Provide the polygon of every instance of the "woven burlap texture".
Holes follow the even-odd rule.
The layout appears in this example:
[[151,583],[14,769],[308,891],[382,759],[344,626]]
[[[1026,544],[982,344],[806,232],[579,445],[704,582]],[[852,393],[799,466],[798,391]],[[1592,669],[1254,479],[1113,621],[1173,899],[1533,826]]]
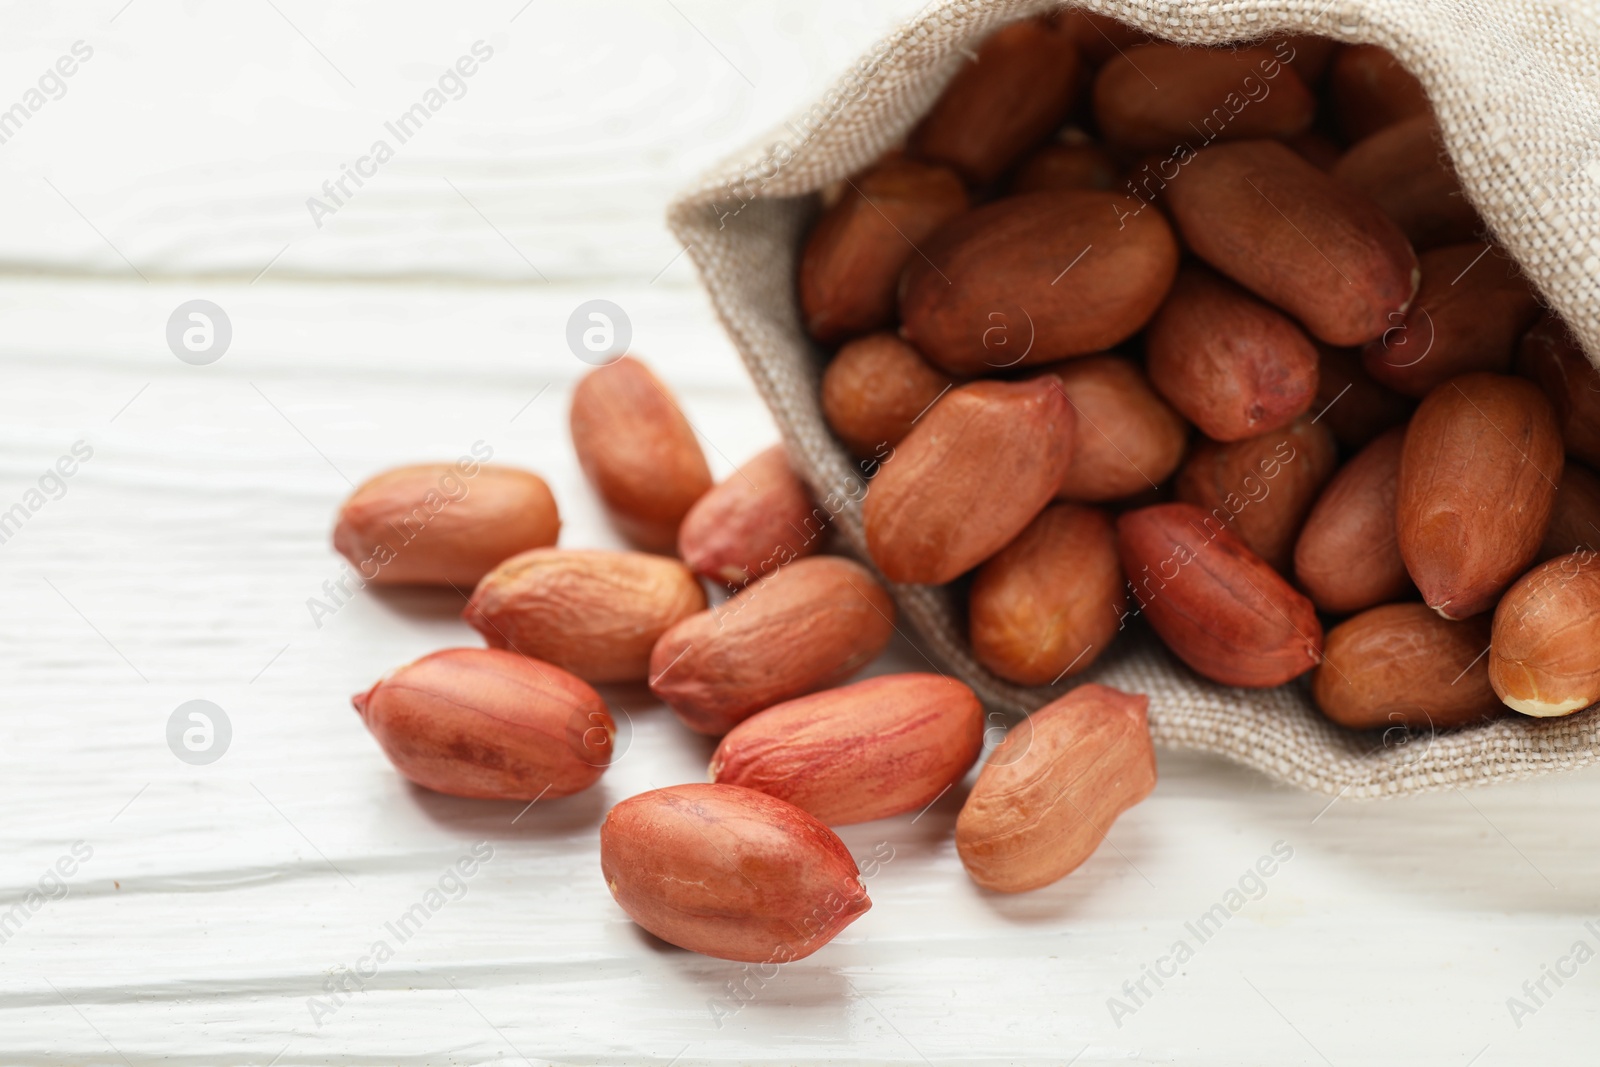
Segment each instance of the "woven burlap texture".
[[[1479,3],[1466,0],[1235,0],[1102,0],[1082,5],[1172,41],[1215,46],[1281,33],[1304,33],[1385,46],[1422,81],[1435,106],[1445,143],[1466,191],[1499,242],[1514,256],[1594,357],[1600,345],[1600,27],[1586,13],[1525,0]],[[801,329],[794,293],[797,249],[824,187],[867,166],[904,137],[978,41],[1003,24],[1060,6],[1035,0],[972,0],[932,5],[879,43],[813,105],[709,172],[672,204],[668,222],[693,258],[721,320],[780,427],[797,469],[837,515],[837,527],[858,556],[866,559],[859,509],[864,484],[854,461],[831,435],[819,412],[818,389],[824,358]],[[1080,678],[1149,694],[1151,730],[1158,744],[1220,754],[1295,786],[1351,798],[1372,798],[1510,780],[1591,763],[1600,757],[1600,711],[1547,721],[1512,716],[1483,726],[1435,735],[1356,733],[1331,725],[1310,706],[1303,683],[1270,690],[1232,689],[1199,680],[1145,633],[1135,629]],[[991,709],[1018,713],[1036,708],[1066,689],[1019,689],[978,666],[964,638],[959,606],[946,588],[893,586],[912,644],[933,663],[971,684]]]

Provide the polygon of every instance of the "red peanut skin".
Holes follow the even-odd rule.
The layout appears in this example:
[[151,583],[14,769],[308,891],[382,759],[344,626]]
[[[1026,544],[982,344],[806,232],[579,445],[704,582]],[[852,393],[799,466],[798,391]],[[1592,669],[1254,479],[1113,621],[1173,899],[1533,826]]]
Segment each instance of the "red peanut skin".
[[1333,116],[1348,141],[1358,141],[1399,122],[1422,115],[1431,115],[1432,109],[1425,92],[1417,78],[1401,66],[1394,56],[1378,45],[1360,44],[1341,47],[1335,54],[1328,73],[1329,94]]
[[1483,229],[1483,223],[1464,194],[1439,142],[1437,127],[1431,115],[1419,115],[1386,128],[1357,143],[1342,155],[1330,172],[1335,179],[1370,197],[1397,223],[1419,252],[1445,245],[1468,241]]
[[723,784],[687,784],[658,789],[629,798],[611,809],[600,829],[601,871],[616,902],[642,928],[676,946],[718,958],[757,963],[781,963],[808,957],[872,906],[849,851],[835,833],[796,806],[754,790]]
[[586,549],[540,549],[508,559],[481,581],[460,615],[494,648],[506,649],[555,664],[593,684],[645,681],[654,643],[671,626],[706,606],[705,592],[691,572],[678,561],[650,553]]
[[1158,392],[1210,439],[1228,443],[1284,427],[1309,408],[1318,390],[1319,351],[1294,321],[1232,282],[1202,267],[1187,267],[1181,273],[1146,333],[1147,373]]
[[761,709],[843,681],[878,655],[894,633],[895,608],[892,599],[873,575],[857,563],[837,557],[816,556],[783,566],[776,573],[751,584],[721,606],[689,616],[666,632],[657,642],[650,661],[650,687],[692,731],[718,737]]
[[[522,551],[556,544],[560,527],[558,507],[546,483],[537,474],[509,467],[481,464],[470,478],[457,464],[424,464],[388,470],[363,483],[342,506],[333,535],[334,546],[367,581],[382,584],[473,585],[498,563]],[[457,500],[445,495],[457,486],[464,492]]]
[[1202,510],[1190,504],[1172,502],[1126,513],[1118,519],[1119,552],[1134,593],[1133,608],[1141,611],[1172,652],[1200,674],[1224,685],[1258,688],[1281,685],[1315,667],[1321,656],[1323,632],[1312,603],[1289,585],[1275,570]]
[[1421,282],[1416,298],[1401,322],[1364,348],[1362,356],[1365,369],[1376,381],[1407,396],[1421,397],[1446,379],[1472,371],[1507,372],[1520,340],[1541,313],[1534,293],[1515,265],[1478,241],[1435,249],[1420,256]]
[[1311,691],[1316,705],[1331,720],[1350,729],[1386,729],[1399,726],[1420,730],[1449,729],[1480,722],[1504,711],[1490,684],[1489,665],[1483,654],[1490,644],[1490,622],[1486,615],[1463,621],[1446,621],[1423,604],[1414,602],[1380,605],[1342,622],[1327,633],[1324,661],[1311,676]]
[[675,400],[645,364],[629,355],[588,373],[574,389],[570,414],[571,435],[581,468],[603,502],[614,525],[637,546],[651,551],[670,552],[676,547],[679,524],[691,506],[712,484],[710,473],[696,435]]
[[1404,427],[1388,430],[1345,464],[1328,483],[1306,519],[1294,551],[1294,573],[1299,584],[1321,611],[1344,616],[1416,595],[1398,546],[1396,516],[1400,460],[1405,436]]
[[1600,701],[1600,555],[1582,550],[1549,560],[1531,570],[1510,587],[1494,612],[1488,672],[1495,694],[1512,709],[1527,715],[1542,717],[1569,715]]
[[1072,459],[1057,495],[1058,499],[1099,503],[1133,496],[1165,481],[1179,465],[1188,444],[1190,426],[1155,390],[1135,362],[1111,355],[1082,357],[1050,366],[1039,373],[1055,376],[1074,411]]
[[1089,683],[1036,711],[1012,729],[986,762],[957,820],[956,845],[963,864],[974,881],[993,892],[1020,892],[1042,887],[1071,873],[1092,855],[1117,816],[1150,794],[1156,782],[1156,764],[1147,721],[1148,697]]
[[1318,392],[1313,404],[1319,422],[1328,426],[1342,449],[1351,453],[1364,447],[1386,430],[1405,425],[1417,403],[1379,384],[1362,368],[1359,350],[1321,345],[1319,349]]
[[820,548],[829,513],[817,508],[807,490],[792,471],[783,444],[763,451],[701,497],[686,515],[679,531],[679,555],[694,573],[737,589],[788,562],[814,554]]
[[403,667],[351,701],[387,757],[406,778],[433,791],[461,797],[513,800],[562,797],[581,791],[597,781],[611,760],[615,727],[603,700],[588,684],[556,666],[501,650],[460,648],[436,652]]
[[[1267,137],[1290,137],[1310,128],[1317,103],[1296,72],[1281,61],[1271,48],[1200,48],[1161,43],[1142,45],[1108,60],[1098,73],[1094,84],[1094,110],[1098,127],[1108,142],[1133,153],[1172,150],[1177,144],[1195,142],[1197,134],[1231,140]],[[1268,89],[1236,113],[1226,106],[1226,99],[1247,100],[1247,89]],[[1225,124],[1217,125],[1215,112],[1228,116]],[[1293,50],[1283,47],[1280,54],[1293,56]]]
[[975,59],[961,68],[910,137],[909,148],[914,155],[949,165],[974,185],[986,185],[998,178],[1026,151],[1044,139],[1064,122],[1077,94],[1080,65],[1078,51],[1070,35],[1048,19],[1023,20],[1000,29],[979,46]]
[[917,351],[894,334],[882,332],[855,339],[840,348],[823,373],[820,407],[831,429],[857,457],[880,459],[909,434],[917,421],[956,381],[927,363]]
[[1113,156],[1100,146],[1086,141],[1047,144],[1031,155],[1019,168],[1011,183],[1011,194],[1016,195],[1031,192],[1066,189],[1092,189],[1109,190],[1117,185],[1122,170]]
[[1547,314],[1522,338],[1516,360],[1517,373],[1538,383],[1553,404],[1568,453],[1591,466],[1600,469],[1600,372],[1589,360],[1562,320],[1554,314]]
[[1462,619],[1492,609],[1501,593],[1536,560],[1551,518],[1564,463],[1559,429],[1551,405],[1536,386],[1520,378],[1474,372],[1446,381],[1425,398],[1410,422],[1402,453],[1397,508],[1398,544],[1410,574],[1427,604],[1449,619]]
[[904,159],[886,161],[850,180],[837,201],[822,214],[808,236],[799,264],[798,293],[806,328],[816,341],[831,343],[887,326],[894,322],[896,290],[899,276],[916,251],[940,226],[969,208],[968,196],[959,178],[946,168]]
[[1199,506],[1237,535],[1245,546],[1282,574],[1290,573],[1295,547],[1309,512],[1338,466],[1337,446],[1329,429],[1304,416],[1285,429],[1226,444],[1202,441],[1192,452],[1174,483],[1175,500]]
[[752,788],[797,805],[828,825],[837,826],[884,818],[925,807],[966,774],[981,752],[985,712],[970,687],[937,674],[910,673],[877,677],[776,705],[742,722],[725,736],[711,758],[710,773],[715,782]]
[[1587,468],[1569,458],[1565,464],[1559,483],[1551,518],[1538,558],[1538,562],[1580,551],[1600,552],[1600,478]]
[[1380,337],[1410,305],[1420,278],[1416,255],[1404,235],[1374,202],[1336,181],[1275,140],[1220,143],[1200,150],[1183,168],[1183,175],[1164,191],[1165,202],[1190,249],[1214,268],[1298,319],[1312,335],[1332,345],[1357,345]]
[[873,479],[862,507],[868,553],[890,582],[928,584],[947,583],[990,557],[1024,529],[1058,491],[1071,462],[1075,418],[1066,395],[1054,378],[1044,376],[1025,382],[982,381],[949,391],[919,422]]
[[944,227],[907,266],[900,288],[901,335],[932,363],[958,378],[1044,363],[1105,350],[1127,339],[1147,322],[1167,292],[1178,266],[1178,247],[1170,227],[1159,211],[1135,211],[1139,202],[1121,193],[1092,190],[1060,190],[1013,196],[977,208]]
[[1084,8],[1069,8],[1058,12],[1057,19],[1064,32],[1073,40],[1085,65],[1096,69],[1115,55],[1149,40],[1143,31],[1106,15],[1097,14]]
[[1020,685],[1048,685],[1084,671],[1100,657],[1116,637],[1127,599],[1112,522],[1103,510],[1072,504],[1054,504],[1038,515],[1020,535],[977,570],[968,597],[968,628],[974,657],[992,673]]

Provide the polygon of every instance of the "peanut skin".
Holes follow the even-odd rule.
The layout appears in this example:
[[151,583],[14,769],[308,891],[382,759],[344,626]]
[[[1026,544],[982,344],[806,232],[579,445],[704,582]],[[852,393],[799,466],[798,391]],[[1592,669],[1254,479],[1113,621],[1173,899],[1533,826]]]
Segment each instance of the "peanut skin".
[[437,792],[472,798],[519,800],[566,796],[591,786],[610,764],[615,727],[604,702],[591,687],[559,667],[505,651],[490,649],[449,649],[432,654],[396,671],[351,701],[392,764],[409,780]]
[[1564,461],[1557,421],[1549,402],[1536,386],[1521,379],[1475,372],[1444,382],[1426,397],[1408,426],[1401,461],[1397,506],[1398,543],[1409,572],[1428,605],[1450,620],[1465,618],[1492,609],[1501,593],[1536,560],[1550,520]]
[[1048,885],[1077,869],[1097,848],[1116,817],[1151,793],[1156,781],[1156,763],[1147,723],[1148,698],[1090,683],[1035,712],[1013,728],[990,755],[957,820],[956,847],[968,874],[983,888],[999,892],[1021,892]]
[[973,185],[987,185],[1000,176],[1024,153],[1062,124],[1078,92],[1079,53],[1070,35],[1050,18],[1018,21],[997,31],[979,46],[976,56],[959,70],[937,102],[910,136],[910,150],[915,156],[949,165]]
[[1386,729],[1397,726],[1423,731],[1460,727],[1492,718],[1502,710],[1490,683],[1486,652],[1491,642],[1487,617],[1458,621],[1445,620],[1421,603],[1385,604],[1352,617],[1328,632],[1323,660],[1312,676],[1312,694],[1319,708],[1332,720],[1351,729]]
[[997,552],[1029,523],[1058,491],[1071,461],[1074,417],[1065,393],[1053,380],[1043,377],[1023,382],[982,381],[949,391],[919,422],[873,480],[862,507],[868,551],[889,582],[939,585],[952,580]]
[[791,804],[760,792],[731,785],[687,784],[653,790],[622,801],[610,811],[600,829],[601,871],[613,898],[638,925],[671,944],[717,958],[773,965],[809,957],[872,906],[850,853],[841,840],[817,819]]
[[969,628],[975,657],[998,676],[1022,685],[1048,685],[1085,670],[1098,659],[1118,633],[1126,596],[1113,525],[1102,510],[1060,503],[1044,510],[1021,534],[978,570],[969,595]]
[[571,432],[579,463],[618,529],[631,541],[645,550],[669,552],[676,547],[679,524],[693,503],[712,486],[710,472],[693,430],[669,391],[641,361],[627,355],[584,376],[573,393],[570,415]]
[[364,580],[380,584],[475,585],[493,566],[522,551],[556,544],[561,524],[556,503],[545,481],[528,471],[464,460],[457,464],[429,464],[403,467],[381,473],[361,485],[342,506],[333,535],[334,546],[358,570]]
[[1139,494],[1166,480],[1181,462],[1189,437],[1189,426],[1157,393],[1133,361],[1109,355],[1084,357],[1053,365],[1040,373],[1052,375],[1065,393],[1074,413],[1071,461],[1057,496],[1061,499],[1090,502],[1118,500]]
[[1529,571],[1507,591],[1494,613],[1488,672],[1495,693],[1512,709],[1534,717],[1557,717],[1572,714],[1600,701],[1600,555],[1587,549],[1551,559]]
[[842,681],[882,652],[894,632],[895,606],[885,589],[863,566],[837,557],[815,556],[782,566],[777,572],[750,584],[721,606],[686,617],[661,636],[650,654],[650,687],[692,731],[718,737],[751,715],[773,705]]
[[594,684],[645,681],[652,648],[663,632],[707,605],[704,591],[689,570],[678,561],[646,553],[597,550],[540,549],[506,560],[479,583],[461,617],[480,632],[491,647],[508,649],[551,662]]
[[1164,199],[1190,249],[1203,260],[1265,300],[1294,316],[1312,335],[1329,344],[1351,346],[1379,338],[1410,305],[1421,277],[1416,256],[1401,230],[1371,200],[1335,181],[1285,146],[1273,141],[1242,141],[1202,147],[1183,167],[1183,177],[1166,188]]
[[679,532],[679,554],[694,573],[737,589],[755,578],[775,571],[781,564],[816,553],[820,547],[830,514],[813,503],[810,493],[792,471],[785,448],[780,444],[763,451],[701,497],[686,515]]
[[1155,389],[1212,441],[1237,441],[1284,427],[1309,409],[1318,387],[1318,349],[1291,319],[1221,276],[1199,267],[1185,267],[1146,333],[1147,369]]
[[901,335],[935,365],[956,377],[983,374],[1099,352],[1122,342],[1143,326],[1160,304],[1177,269],[1178,248],[1170,227],[1159,211],[1129,211],[1132,199],[1114,191],[1060,190],[1009,197],[975,209],[943,228],[908,265],[900,286]]
[[711,759],[710,774],[715,782],[750,787],[797,805],[831,826],[858,823],[923,809],[967,773],[982,749],[985,713],[970,687],[937,674],[901,674],[877,677],[778,704],[740,723],[722,739]]
[[968,208],[968,198],[959,178],[947,168],[901,159],[884,162],[849,181],[837,202],[825,211],[810,233],[801,256],[798,291],[807,331],[819,342],[832,343],[890,325],[894,321],[896,284],[906,263],[917,256],[916,249],[942,225]]
[[1323,631],[1311,602],[1291,587],[1280,575],[1212,516],[1188,503],[1155,505],[1123,514],[1117,521],[1119,552],[1133,592],[1133,610],[1141,612],[1171,651],[1199,674],[1225,685],[1260,688],[1280,685],[1310,670],[1321,658]]
[[1403,428],[1395,428],[1384,434],[1346,463],[1335,475],[1318,498],[1304,524],[1294,551],[1294,577],[1321,611],[1338,615],[1349,614],[1416,595],[1399,549],[1396,519],[1400,460],[1405,436]]

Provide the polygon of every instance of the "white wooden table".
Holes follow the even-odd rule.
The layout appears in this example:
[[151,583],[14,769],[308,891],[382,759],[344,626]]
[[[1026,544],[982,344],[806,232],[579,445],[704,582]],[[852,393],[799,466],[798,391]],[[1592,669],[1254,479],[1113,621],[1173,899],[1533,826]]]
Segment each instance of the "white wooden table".
[[[0,146],[0,189],[9,208],[0,240],[0,509],[25,508],[0,545],[0,730],[0,1064],[1028,1063],[1349,1064],[1593,1063],[1600,964],[1564,962],[1577,942],[1600,948],[1600,772],[1369,806],[1294,793],[1217,761],[1163,751],[1156,795],[1117,822],[1107,846],[1066,882],[1014,899],[980,894],[963,875],[950,840],[959,790],[923,815],[846,828],[842,837],[869,868],[873,910],[817,956],[770,974],[669,949],[639,932],[611,902],[598,873],[596,826],[609,804],[648,787],[702,778],[708,748],[641,691],[611,690],[627,749],[595,790],[531,808],[430,796],[398,778],[349,708],[348,696],[391,668],[439,646],[476,643],[453,594],[360,592],[319,623],[306,605],[344,571],[327,538],[334,509],[353,483],[400,461],[456,458],[478,441],[549,478],[564,510],[564,545],[616,545],[579,477],[564,428],[568,390],[584,369],[562,338],[579,302],[606,297],[628,311],[637,349],[677,389],[719,476],[777,436],[660,220],[667,195],[697,169],[804,101],[913,2],[840,0],[780,8],[694,0],[440,4],[101,1],[8,9],[2,109],[82,39],[94,54]],[[494,56],[319,229],[306,205],[478,40]],[[226,354],[204,367],[175,359],[164,336],[172,310],[195,298],[223,307],[234,332]],[[221,758],[192,766],[168,748],[168,718],[191,699],[215,702],[232,728]],[[1277,843],[1281,862],[1229,910],[1229,890]],[[44,475],[81,440],[93,454],[59,482]],[[898,646],[873,671],[919,669],[917,652]],[[446,872],[475,849],[489,856],[464,880]]]

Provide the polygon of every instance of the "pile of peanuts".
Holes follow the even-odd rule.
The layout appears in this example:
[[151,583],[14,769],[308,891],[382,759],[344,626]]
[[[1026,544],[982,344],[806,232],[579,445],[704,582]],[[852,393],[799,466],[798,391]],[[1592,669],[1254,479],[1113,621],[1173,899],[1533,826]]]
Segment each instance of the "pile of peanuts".
[[[1026,686],[1055,685],[1087,669],[1132,625],[1147,625],[1196,678],[1243,688],[1305,683],[1327,717],[1350,728],[1457,728],[1505,712],[1565,715],[1600,700],[1600,482],[1583,464],[1600,464],[1600,376],[1484,228],[1457,186],[1421,86],[1381,49],[1294,37],[1217,50],[1155,43],[1103,17],[1077,11],[1014,23],[990,37],[900,148],[828,192],[800,253],[796,299],[801,321],[827,359],[818,400],[828,423],[871,480],[860,503],[871,567],[829,552],[829,520],[852,501],[813,498],[778,445],[715,485],[694,432],[665,385],[631,355],[586,375],[571,399],[572,442],[588,482],[635,551],[558,548],[558,504],[539,475],[475,460],[394,469],[360,486],[339,512],[334,544],[372,582],[454,586],[488,648],[448,648],[394,671],[353,702],[396,769],[420,786],[457,796],[530,801],[588,789],[611,763],[616,728],[598,686],[645,682],[690,731],[719,738],[706,782],[657,788],[616,804],[599,830],[602,877],[625,913],[666,942],[727,959],[779,963],[809,955],[870,908],[856,863],[831,827],[924,810],[965,778],[984,749],[984,710],[969,687],[936,671],[851,680],[896,634],[896,605],[884,584],[958,584],[976,658],[995,675]],[[1051,884],[1084,863],[1116,817],[1155,787],[1146,697],[1082,683],[1020,722],[990,751],[955,821],[956,851],[983,889],[1011,893]]]

